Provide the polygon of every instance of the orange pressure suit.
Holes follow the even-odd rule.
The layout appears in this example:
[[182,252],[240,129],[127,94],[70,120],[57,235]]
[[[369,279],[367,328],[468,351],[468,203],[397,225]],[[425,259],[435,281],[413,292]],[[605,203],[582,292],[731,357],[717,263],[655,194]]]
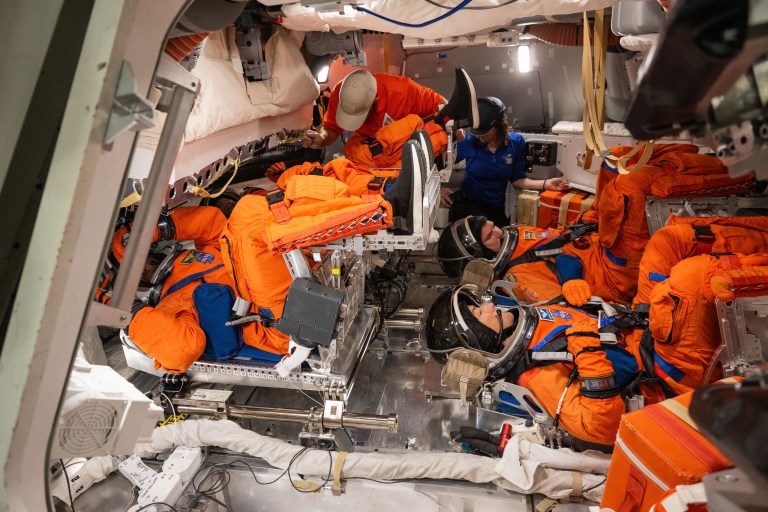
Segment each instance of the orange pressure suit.
[[[627,279],[626,259],[616,257],[601,247],[598,232],[590,232],[569,241],[560,247],[562,254],[540,258],[536,261],[515,264],[515,255],[510,261],[511,265],[505,273],[505,280],[514,283],[513,291],[517,297],[528,303],[548,301],[560,295],[561,285],[571,279],[583,279],[589,283],[594,294],[608,301],[627,303],[631,300],[631,287],[627,286]],[[554,231],[526,226],[517,226],[523,236],[539,237],[541,231]],[[538,251],[547,249],[546,241],[536,240],[540,242],[533,250]],[[566,231],[560,227],[558,236],[568,236]]]
[[[630,299],[635,293],[640,259],[650,235],[645,215],[645,201],[649,195],[661,198],[681,197],[724,196],[749,192],[754,185],[754,176],[750,174],[739,178],[731,178],[722,162],[715,157],[698,153],[698,147],[693,145],[666,144],[657,146],[649,162],[641,168],[634,168],[630,174],[619,174],[612,180],[603,180],[599,196],[595,202],[597,212],[601,245],[615,258],[625,260],[626,288]],[[622,148],[611,148],[618,151]]]
[[[610,301],[629,303],[636,294],[641,257],[650,236],[645,215],[645,201],[648,195],[662,197],[719,196],[749,192],[755,180],[751,174],[740,178],[731,178],[722,162],[715,157],[698,154],[698,147],[693,145],[662,144],[656,146],[648,163],[628,174],[620,174],[603,162],[598,187],[598,197],[591,210],[582,216],[583,222],[598,222],[598,233],[589,233],[562,246],[562,253],[579,258],[583,266],[583,279],[589,283],[594,294]],[[560,285],[569,278],[560,274],[555,261],[556,257],[548,256],[537,261],[514,265],[505,273],[505,278],[514,281],[516,295],[530,303],[550,300],[560,295]],[[632,148],[625,146],[610,148],[615,155],[625,154]],[[523,227],[530,237],[537,238],[539,232],[534,227]],[[626,166],[631,169],[640,155],[634,155]],[[546,249],[545,242],[541,242],[536,249]]]
[[768,251],[768,217],[680,217],[672,215],[668,221],[668,225],[655,232],[648,243],[640,263],[640,271],[638,279],[638,291],[632,305],[648,303],[652,289],[657,283],[667,279],[673,266],[686,258],[700,254],[735,252],[748,254]]
[[[292,279],[281,254],[297,248],[325,243],[342,237],[378,231],[391,226],[392,213],[390,204],[379,195],[356,196],[351,194],[348,185],[328,176],[295,174],[283,180],[285,187],[267,195],[246,195],[239,200],[227,222],[222,234],[220,243],[226,267],[233,279],[236,293],[241,298],[251,303],[250,311],[267,319],[278,319],[282,314],[285,297]],[[255,346],[270,353],[285,354],[288,348],[288,337],[272,328],[267,328],[264,336]],[[334,164],[343,167],[343,162]]]
[[351,195],[375,194],[384,189],[387,179],[399,176],[399,170],[402,165],[402,148],[415,131],[423,129],[430,138],[433,154],[428,163],[442,153],[447,145],[447,134],[443,129],[431,122],[425,125],[417,115],[411,115],[387,125],[377,131],[375,138],[352,137],[345,146],[345,157],[332,160],[323,166],[317,162],[309,162],[292,167],[282,172],[276,182],[278,187],[285,189],[287,179],[298,174],[312,174],[332,177],[347,184]]
[[[736,296],[764,295],[768,278],[768,253],[759,253],[750,255],[736,254],[715,255],[705,254],[685,259],[673,267],[669,278],[653,287],[650,299],[649,327],[654,339],[655,361],[659,376],[677,393],[688,392],[705,383],[703,379],[721,340],[714,299],[731,300]],[[720,377],[715,373],[713,380]]]
[[430,161],[442,153],[448,142],[448,136],[444,129],[432,121],[425,123],[418,115],[410,114],[377,130],[374,136],[369,137],[356,133],[348,140],[344,147],[344,157],[354,162],[356,166],[363,170],[371,170],[375,175],[390,176],[391,169],[401,167],[401,161],[402,147],[414,131],[422,129],[427,133],[431,141],[433,153],[430,157]]
[[[575,308],[558,306],[530,308],[538,320],[526,354],[511,373],[511,380],[531,391],[553,419],[557,414],[558,405],[565,390],[565,397],[558,417],[559,425],[577,439],[608,446],[614,443],[621,416],[625,411],[624,392],[637,383],[636,377],[644,370],[640,353],[642,330],[630,327],[619,330],[618,343],[601,345],[596,317]],[[557,362],[549,364],[531,363],[530,354],[537,352],[556,352],[565,349],[574,356],[573,362]],[[659,389],[652,385],[641,384],[639,390],[646,398],[646,404],[664,399]]]
[[[214,283],[232,287],[233,283],[223,263],[219,246],[219,238],[227,219],[217,207],[184,207],[173,210],[172,217],[176,230],[175,239],[195,241],[195,249],[184,250],[174,259],[172,271],[163,283],[160,299],[156,307],[146,306],[137,311],[128,327],[128,335],[142,350],[155,360],[155,367],[171,372],[183,372],[201,356],[206,346],[206,334],[200,326],[198,310],[193,299],[193,295],[198,286],[204,283]],[[243,332],[244,342],[256,346],[255,341],[265,334],[262,325],[249,325]],[[112,250],[120,262],[124,251],[122,240],[128,228],[122,227],[113,238]]]

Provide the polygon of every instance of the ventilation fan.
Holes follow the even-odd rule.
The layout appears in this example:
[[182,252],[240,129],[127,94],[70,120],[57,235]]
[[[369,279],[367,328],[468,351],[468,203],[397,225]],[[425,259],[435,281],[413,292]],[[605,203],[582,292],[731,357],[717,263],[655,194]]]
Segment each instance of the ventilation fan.
[[133,453],[136,442],[148,441],[155,423],[162,418],[162,410],[113,370],[106,366],[91,365],[81,359],[77,359],[72,371],[51,447],[52,458],[76,457],[88,457],[104,455],[125,455]]

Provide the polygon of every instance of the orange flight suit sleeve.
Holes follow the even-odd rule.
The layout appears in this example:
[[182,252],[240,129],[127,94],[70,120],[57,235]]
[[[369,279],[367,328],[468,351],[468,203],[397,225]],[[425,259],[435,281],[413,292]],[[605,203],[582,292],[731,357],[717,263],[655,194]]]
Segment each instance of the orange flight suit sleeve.
[[[573,366],[569,364],[555,364],[531,369],[521,375],[518,384],[530,390],[553,418],[556,413],[558,404],[565,390],[565,395],[559,418],[560,426],[578,439],[599,444],[610,445],[614,443],[621,416],[625,409],[623,400],[618,389],[610,389],[611,384],[616,385],[613,367],[600,346],[595,319],[578,321],[566,331],[568,338],[568,351],[575,355],[574,362],[578,368],[578,379],[566,388]],[[596,399],[597,393],[586,390],[602,386],[605,397]]]
[[154,358],[156,367],[169,372],[183,372],[199,358],[205,349],[206,337],[198,322],[198,317],[191,297],[192,287],[187,290],[182,290],[170,296],[157,307],[144,307],[136,313],[128,328],[128,333],[132,340],[146,353]]

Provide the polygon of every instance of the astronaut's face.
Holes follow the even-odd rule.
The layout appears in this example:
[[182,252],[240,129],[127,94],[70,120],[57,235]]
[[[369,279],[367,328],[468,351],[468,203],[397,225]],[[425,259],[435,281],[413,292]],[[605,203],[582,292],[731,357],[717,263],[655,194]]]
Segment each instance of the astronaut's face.
[[503,230],[495,225],[492,221],[488,220],[483,224],[481,231],[481,241],[486,248],[496,253],[498,253],[501,247],[501,242],[504,236]]
[[[499,317],[493,303],[486,303],[479,306],[468,306],[469,311],[484,325],[497,333],[500,331]],[[513,313],[506,311],[501,313],[501,328],[504,329],[513,326],[515,318]]]

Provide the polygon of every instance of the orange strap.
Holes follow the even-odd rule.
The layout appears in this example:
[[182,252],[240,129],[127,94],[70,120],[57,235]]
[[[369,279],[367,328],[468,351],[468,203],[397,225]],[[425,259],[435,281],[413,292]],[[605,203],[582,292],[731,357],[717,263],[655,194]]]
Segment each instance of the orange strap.
[[268,193],[266,197],[270,209],[276,222],[279,223],[284,223],[291,219],[291,215],[284,200],[284,190],[278,189]]
[[726,270],[739,269],[743,268],[740,259],[735,255],[719,255],[720,265],[721,269]]

